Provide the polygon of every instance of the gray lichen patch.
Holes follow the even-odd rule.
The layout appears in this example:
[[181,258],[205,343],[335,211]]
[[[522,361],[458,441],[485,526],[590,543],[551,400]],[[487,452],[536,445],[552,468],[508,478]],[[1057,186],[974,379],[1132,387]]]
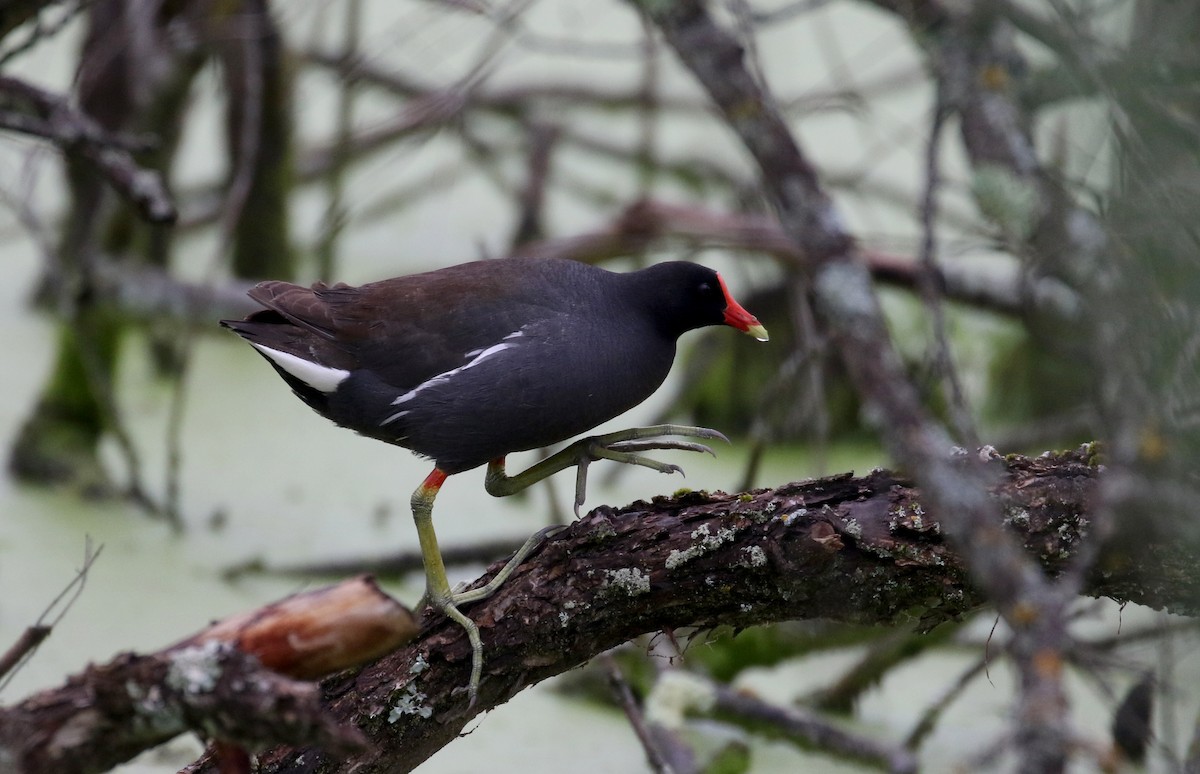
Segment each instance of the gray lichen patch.
[[[157,685],[143,686],[133,681],[128,681],[125,686],[127,695],[135,702],[137,715],[132,721],[132,726],[140,733],[153,734],[160,733],[164,735],[182,730],[182,721],[178,710],[166,701],[163,690]],[[9,771],[0,764],[0,771]],[[68,727],[64,726],[60,733]]]
[[802,507],[787,514],[784,518],[784,525],[790,527],[795,521],[803,519],[808,516],[808,509]]
[[691,533],[691,537],[698,542],[683,550],[672,550],[667,559],[665,565],[668,570],[672,570],[698,557],[709,553],[725,543],[733,541],[736,536],[735,530],[730,528],[721,528],[714,535],[710,531],[708,525],[703,524]]
[[415,715],[425,719],[431,717],[432,709],[426,702],[428,697],[425,693],[418,690],[414,680],[405,686],[403,692],[398,696],[388,714],[388,723],[393,724],[406,715]]
[[604,584],[603,589],[608,592],[620,592],[630,597],[641,595],[650,592],[650,577],[637,567],[605,571],[608,576]]
[[740,564],[747,567],[754,568],[762,567],[766,565],[768,560],[766,554],[760,546],[748,546],[741,549],[746,558]]
[[1011,524],[1020,527],[1027,527],[1030,522],[1030,513],[1027,508],[1016,505],[1009,505],[1004,508],[1004,523],[1007,525]]
[[940,522],[928,517],[920,501],[913,501],[894,505],[889,511],[888,528],[892,533],[902,529],[922,533],[940,534],[941,530]]

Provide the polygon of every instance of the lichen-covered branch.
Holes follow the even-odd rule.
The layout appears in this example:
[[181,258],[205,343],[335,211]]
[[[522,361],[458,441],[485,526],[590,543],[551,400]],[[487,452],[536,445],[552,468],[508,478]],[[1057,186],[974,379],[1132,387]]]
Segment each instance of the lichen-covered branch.
[[[0,712],[0,761],[22,750],[25,771],[97,771],[191,727],[221,736],[188,702],[199,701],[221,717],[233,717],[258,740],[288,740],[295,747],[277,748],[262,755],[262,772],[292,771],[321,759],[330,770],[391,771],[411,769],[457,736],[472,716],[503,703],[524,688],[572,668],[624,641],[662,628],[744,626],[787,620],[824,619],[884,625],[918,618],[921,631],[959,618],[984,604],[984,596],[972,585],[961,556],[943,538],[941,525],[926,510],[922,493],[903,477],[881,469],[861,478],[848,474],[740,494],[693,492],[617,508],[600,507],[540,548],[494,596],[466,611],[481,627],[487,655],[478,705],[468,711],[461,689],[470,663],[470,647],[461,629],[433,616],[415,641],[364,670],[326,682],[323,711],[363,733],[372,747],[348,758],[321,726],[270,737],[252,713],[278,711],[270,696],[280,690],[283,703],[297,701],[294,684],[272,682],[227,708],[215,687],[203,698],[161,694],[153,730],[145,730],[148,688],[180,668],[173,655],[186,650],[215,663],[228,657],[221,651],[195,651],[209,636],[194,637],[154,657],[125,656]],[[1023,546],[1023,553],[1049,576],[1071,565],[1089,529],[1089,511],[1102,471],[1090,446],[1073,452],[1036,458],[992,456],[987,464],[996,475],[990,493],[1008,533]],[[1086,593],[1195,615],[1200,609],[1200,547],[1159,532],[1142,534],[1133,526],[1107,544],[1085,585]],[[55,758],[54,768],[39,767],[69,721],[103,733],[71,752],[70,766]],[[215,762],[205,759],[194,770],[212,772]],[[247,742],[245,730],[224,738]],[[279,638],[255,636],[253,640],[279,644]],[[147,690],[126,691],[127,679]],[[951,464],[976,464],[963,457]],[[263,615],[245,619],[259,625]]]
[[[920,617],[923,629],[960,617],[985,602],[912,483],[885,470],[861,478],[845,475],[737,495],[695,492],[614,509],[601,506],[541,547],[493,597],[465,611],[480,625],[487,653],[478,704],[470,710],[461,689],[470,667],[470,648],[460,628],[435,617],[412,644],[364,670],[326,683],[326,698],[333,713],[364,731],[374,751],[339,762],[311,746],[273,750],[259,759],[264,772],[295,771],[320,759],[329,770],[367,772],[409,770],[456,737],[470,718],[504,702],[524,688],[572,668],[624,641],[664,628],[734,626],[813,618],[880,624]],[[1087,530],[1089,500],[1100,474],[1089,447],[1059,456],[992,458],[996,479],[990,495],[1009,533],[1035,565],[1054,575],[1069,564]],[[1087,593],[1194,613],[1200,590],[1198,548],[1163,536],[1128,534],[1113,540],[1088,582]]]
[[316,742],[343,753],[363,746],[361,735],[334,722],[321,708],[317,685],[287,678],[264,669],[257,659],[216,641],[170,652],[148,655],[124,654],[105,665],[91,667],[55,691],[40,694],[0,714],[0,762],[4,770],[30,774],[81,774],[105,771],[188,730],[198,730],[256,749],[267,741]]

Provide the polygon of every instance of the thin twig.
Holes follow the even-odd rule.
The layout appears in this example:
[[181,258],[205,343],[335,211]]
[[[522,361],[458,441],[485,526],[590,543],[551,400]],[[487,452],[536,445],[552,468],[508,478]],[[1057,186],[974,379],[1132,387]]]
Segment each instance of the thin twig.
[[945,82],[947,78],[939,74],[935,91],[935,102],[930,124],[925,160],[925,185],[921,203],[921,216],[922,234],[920,260],[922,270],[919,276],[919,287],[924,304],[929,315],[932,330],[933,364],[935,374],[942,382],[948,405],[950,422],[960,443],[967,448],[979,447],[978,436],[954,360],[947,332],[945,309],[942,299],[942,287],[941,274],[936,259],[938,191],[941,183],[939,156],[945,121],[954,103],[946,94],[952,87]]
[[[82,593],[90,570],[103,549],[103,545],[94,547],[90,536],[85,538],[83,563],[72,579],[45,608],[34,624],[27,628],[15,644],[0,656],[0,693],[6,688],[22,665],[29,659],[40,645],[69,611]],[[52,620],[46,620],[53,616]]]
[[658,167],[656,162],[660,120],[660,101],[661,68],[658,52],[658,41],[652,22],[644,13],[639,13],[639,20],[641,24],[642,70],[637,96],[641,104],[636,114],[637,136],[635,155],[636,160],[639,198],[646,198],[650,195]]
[[528,134],[529,150],[526,183],[519,196],[517,224],[510,242],[510,251],[514,251],[528,241],[544,238],[544,206],[550,178],[551,159],[557,146],[559,128],[555,125],[536,123],[530,126]]
[[962,672],[952,685],[946,688],[938,699],[926,708],[902,745],[907,749],[915,752],[921,745],[925,739],[936,727],[941,716],[974,680],[987,668],[988,658],[984,656],[975,661],[970,667]]
[[646,722],[641,709],[633,694],[629,684],[611,654],[605,653],[599,659],[604,669],[609,685],[626,716],[646,756],[649,767],[659,774],[667,774],[673,770],[667,763],[660,751]]
[[[262,41],[266,34],[268,8],[262,2],[241,15],[241,53],[244,59],[241,70],[244,75],[242,86],[235,170],[219,223],[217,246],[207,267],[206,276],[211,280],[216,277],[221,266],[225,265],[233,248],[234,239],[255,181],[260,151],[263,143],[263,101],[265,90],[265,60]],[[197,331],[193,328],[183,330],[179,354],[179,372],[172,391],[166,429],[167,463],[165,477],[165,498],[164,511],[177,531],[182,528],[183,520],[181,505],[182,433],[190,366],[194,351]]]
[[851,758],[869,762],[895,774],[907,774],[917,771],[917,759],[911,752],[901,747],[876,740],[840,727],[816,715],[794,708],[777,706],[744,692],[714,682],[710,684],[715,696],[714,710],[717,717],[748,725],[765,733],[780,736],[804,745],[815,745],[821,749]]

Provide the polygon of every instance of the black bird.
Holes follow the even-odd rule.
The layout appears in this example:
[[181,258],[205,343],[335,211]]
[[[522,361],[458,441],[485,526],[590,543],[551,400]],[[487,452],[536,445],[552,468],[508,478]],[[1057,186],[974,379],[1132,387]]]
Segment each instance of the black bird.
[[474,651],[468,697],[474,703],[483,664],[478,628],[457,607],[490,596],[545,534],[534,535],[486,587],[456,594],[449,587],[431,519],[433,501],[446,476],[487,464],[486,490],[497,497],[511,494],[568,467],[577,466],[576,513],[583,500],[587,464],[603,458],[673,473],[680,468],[635,453],[651,449],[709,450],[696,442],[641,440],[673,436],[724,438],[717,431],[671,424],[584,438],[514,477],[505,473],[507,453],[544,447],[578,435],[644,401],[662,384],[673,362],[679,335],[704,326],[726,324],[765,341],[767,330],[731,297],[722,278],[709,268],[687,262],[667,262],[629,273],[616,273],[578,262],[556,259],[513,258],[474,262],[358,286],[314,284],[310,289],[281,281],[260,282],[248,295],[266,308],[241,321],[221,321],[261,353],[305,404],[335,423],[432,459],[436,467],[412,495],[412,506],[425,566],[427,601],[466,628]]

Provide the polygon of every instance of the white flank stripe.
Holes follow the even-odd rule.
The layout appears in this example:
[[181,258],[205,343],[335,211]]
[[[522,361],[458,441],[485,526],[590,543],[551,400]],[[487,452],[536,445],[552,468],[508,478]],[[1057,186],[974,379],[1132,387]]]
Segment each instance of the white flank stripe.
[[335,391],[342,381],[350,375],[350,371],[320,365],[283,351],[272,349],[259,344],[250,343],[258,350],[286,372],[317,390],[327,394]]
[[[462,366],[455,368],[434,376],[393,400],[391,405],[400,405],[413,399],[423,390],[432,386],[448,382],[457,374],[478,365],[487,359],[505,350],[513,347],[515,345],[501,342],[483,350],[474,350],[466,355],[475,355],[470,361]],[[391,423],[409,412],[403,410],[390,415],[380,422],[381,426]],[[521,335],[520,331],[505,337],[506,339]]]

